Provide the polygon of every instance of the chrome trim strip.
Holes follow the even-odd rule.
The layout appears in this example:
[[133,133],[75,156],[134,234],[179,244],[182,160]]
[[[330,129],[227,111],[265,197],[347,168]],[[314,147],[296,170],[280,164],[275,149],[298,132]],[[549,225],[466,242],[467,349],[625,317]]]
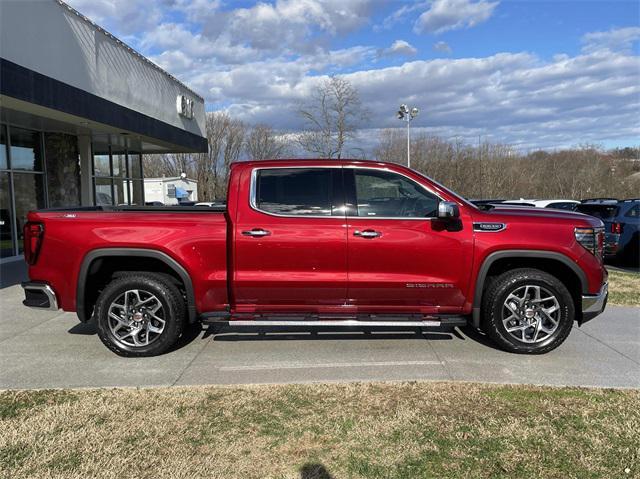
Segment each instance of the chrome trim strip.
[[[370,321],[348,320],[223,320],[222,322],[238,326],[313,326],[330,326],[349,327],[368,326],[366,327],[381,326],[424,327],[437,327],[441,326],[441,321],[434,320],[414,321]],[[216,321],[207,321],[210,322],[218,322]]]
[[582,295],[582,313],[599,313],[603,310],[606,299],[608,295],[608,283],[604,283],[599,293],[595,295]]
[[55,311],[59,310],[57,299],[55,293],[49,285],[41,283],[23,283],[21,287],[25,290],[33,290],[43,292],[47,296],[49,303],[49,307],[28,306],[35,309],[41,309]]
[[249,196],[251,209],[261,213],[276,217],[295,218],[318,218],[327,219],[332,218],[370,220],[391,220],[430,221],[438,218],[436,217],[367,217],[340,215],[287,215],[274,213],[265,211],[256,206],[257,174],[258,170],[283,169],[296,169],[341,168],[380,170],[387,171],[402,176],[418,185],[431,194],[437,197],[439,201],[445,201],[441,196],[424,185],[404,174],[390,169],[386,167],[380,168],[356,165],[342,165],[338,166],[328,165],[315,165],[313,166],[285,166],[257,167],[253,168],[251,173],[250,190]]

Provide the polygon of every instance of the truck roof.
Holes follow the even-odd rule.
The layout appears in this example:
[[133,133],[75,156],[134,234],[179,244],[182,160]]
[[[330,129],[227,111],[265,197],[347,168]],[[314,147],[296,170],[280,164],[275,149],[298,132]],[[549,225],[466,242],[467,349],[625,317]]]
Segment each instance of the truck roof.
[[231,163],[231,167],[242,166],[252,167],[257,166],[299,166],[303,164],[311,166],[325,166],[334,165],[338,166],[351,165],[361,165],[363,164],[384,166],[405,167],[402,165],[397,163],[383,162],[373,160],[351,159],[336,159],[292,158],[287,159],[276,159],[258,160],[240,161]]

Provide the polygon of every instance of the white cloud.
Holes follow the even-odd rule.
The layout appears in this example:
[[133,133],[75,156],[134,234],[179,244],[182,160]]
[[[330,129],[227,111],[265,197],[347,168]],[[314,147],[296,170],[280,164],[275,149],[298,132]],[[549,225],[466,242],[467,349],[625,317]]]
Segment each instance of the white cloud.
[[159,2],[150,2],[146,0],[64,0],[72,7],[102,27],[125,36],[133,35],[151,28],[161,20],[164,5]]
[[[313,50],[313,41],[324,35],[335,36],[354,30],[367,22],[374,6],[378,3],[378,0],[354,0],[346,2],[342,0],[278,0],[274,3],[259,3],[249,8],[239,8],[227,11],[218,11],[204,19],[203,35],[212,38],[225,37],[231,45],[242,44],[258,50],[277,51],[292,49],[296,51]],[[310,48],[304,48],[311,42]]]
[[437,41],[433,46],[433,50],[442,53],[450,54],[452,51],[451,47],[445,42],[443,41]]
[[395,40],[390,47],[378,51],[379,56],[412,56],[417,53],[417,49],[410,44],[406,41],[402,40]]
[[[637,122],[640,58],[631,55],[596,52],[572,57],[562,56],[547,62],[529,53],[502,53],[483,58],[443,59],[409,62],[397,67],[364,70],[344,75],[359,91],[363,101],[371,112],[370,129],[398,127],[394,112],[397,104],[408,103],[420,107],[423,111],[414,126],[448,137],[456,135],[466,139],[488,134],[492,140],[521,145],[554,146],[634,137],[640,135],[640,126]],[[295,131],[301,127],[295,113],[295,105],[307,96],[324,77],[311,74],[324,64],[320,59],[312,61],[300,59],[294,62],[269,60],[232,67],[222,72],[205,72],[186,80],[206,97],[216,107],[229,109],[237,117],[251,123],[264,122],[279,128]]]
[[614,29],[607,31],[603,31],[587,33],[582,37],[583,51],[590,52],[606,49],[606,50],[630,52],[634,42],[640,41],[640,27],[628,27],[624,28]]
[[415,33],[433,33],[437,34],[450,30],[472,27],[489,19],[499,2],[489,2],[485,0],[476,1],[466,0],[434,0],[431,4],[429,9],[421,14],[414,26]]

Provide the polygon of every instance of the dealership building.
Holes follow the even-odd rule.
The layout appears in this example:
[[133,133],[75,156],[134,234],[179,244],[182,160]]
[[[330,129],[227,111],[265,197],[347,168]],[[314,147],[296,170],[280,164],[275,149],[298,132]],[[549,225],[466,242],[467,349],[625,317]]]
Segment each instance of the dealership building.
[[0,0],[0,279],[14,276],[24,269],[21,238],[27,212],[33,209],[93,205],[145,204],[141,155],[147,153],[206,152],[204,99],[188,87],[62,1],[56,0]]

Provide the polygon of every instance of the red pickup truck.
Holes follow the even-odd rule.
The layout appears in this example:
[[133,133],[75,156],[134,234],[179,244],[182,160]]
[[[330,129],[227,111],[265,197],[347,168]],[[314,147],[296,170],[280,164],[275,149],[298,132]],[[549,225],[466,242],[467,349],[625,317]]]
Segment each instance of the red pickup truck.
[[188,325],[199,321],[218,321],[237,325],[348,326],[401,326],[432,327],[467,324],[484,332],[505,350],[518,353],[546,353],[565,341],[575,321],[581,324],[603,312],[607,298],[607,273],[602,263],[603,227],[601,220],[578,213],[517,207],[480,209],[424,175],[396,164],[343,160],[274,160],[236,163],[231,166],[226,207],[98,207],[30,212],[24,234],[30,281],[23,284],[27,306],[76,312],[81,322],[95,318],[101,341],[114,352],[126,356],[150,356],[168,351]]

